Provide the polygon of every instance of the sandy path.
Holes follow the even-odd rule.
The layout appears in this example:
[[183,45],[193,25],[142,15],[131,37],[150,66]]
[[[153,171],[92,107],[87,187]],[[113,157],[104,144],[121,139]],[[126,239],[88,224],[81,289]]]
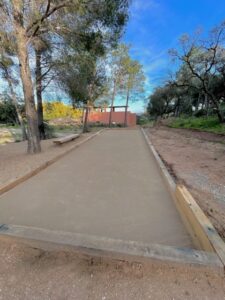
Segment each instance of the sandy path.
[[181,247],[192,247],[191,239],[187,233],[171,198],[161,177],[153,156],[149,150],[140,130],[108,130],[86,143],[35,176],[0,197],[0,223],[44,228],[50,230],[57,230],[111,238]]

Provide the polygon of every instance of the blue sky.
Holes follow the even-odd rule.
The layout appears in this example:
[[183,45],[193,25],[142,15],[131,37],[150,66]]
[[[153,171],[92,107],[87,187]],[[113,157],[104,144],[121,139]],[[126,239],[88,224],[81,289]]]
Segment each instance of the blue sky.
[[[143,112],[146,105],[143,100],[149,96],[155,87],[161,84],[167,77],[169,70],[173,69],[173,66],[168,55],[168,49],[178,46],[178,40],[181,35],[185,33],[193,33],[197,28],[202,28],[206,34],[212,28],[217,25],[225,19],[225,0],[132,0],[132,4],[130,8],[130,18],[122,41],[132,46],[130,54],[133,58],[138,60],[143,66],[147,78],[146,82],[145,95],[140,97],[140,101],[135,102],[130,104],[130,109],[135,112]],[[61,99],[66,101],[66,97],[59,89],[50,87],[45,95],[48,100],[52,100]],[[117,103],[123,105],[126,101],[120,97],[117,97]],[[0,86],[0,91],[6,87]]]
[[[134,0],[130,8],[130,18],[123,41],[132,45],[131,56],[135,59],[139,60],[142,64],[147,77],[146,90],[146,95],[150,94],[155,86],[160,85],[166,77],[169,70],[173,67],[168,55],[169,48],[177,47],[179,37],[184,33],[192,33],[199,28],[203,29],[206,33],[212,28],[217,25],[225,19],[225,0],[155,0]],[[138,102],[131,104],[131,110],[138,112],[143,111],[144,104],[142,100]]]

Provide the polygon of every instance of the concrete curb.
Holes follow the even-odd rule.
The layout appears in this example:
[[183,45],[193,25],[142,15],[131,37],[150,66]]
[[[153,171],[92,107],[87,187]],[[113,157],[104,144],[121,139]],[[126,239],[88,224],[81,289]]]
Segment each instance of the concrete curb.
[[[223,266],[220,260],[216,254],[202,251],[165,246],[154,244],[149,244],[138,242],[121,240],[76,233],[48,230],[40,228],[2,224],[0,227],[0,235],[22,239],[26,243],[30,244],[32,241],[36,241],[44,243],[71,246],[76,250],[89,255],[97,256],[110,257],[120,259],[142,261],[157,260],[165,262],[171,262],[181,264],[186,264],[198,267],[203,267],[215,270],[221,274],[223,274]],[[45,248],[43,244],[41,248]]]
[[175,202],[175,204],[187,229],[189,233],[192,237],[193,241],[196,246],[204,251],[214,253],[218,256],[225,271],[225,243],[220,237],[218,233],[210,221],[196,202],[190,193],[185,186],[181,185],[177,185],[168,171],[165,165],[162,161],[150,140],[149,136],[146,133],[143,128],[141,130],[150,149],[153,154],[169,190]]
[[176,184],[174,180],[168,171],[167,168],[161,159],[154,147],[146,133],[142,127],[141,130],[145,138],[145,140],[153,155],[156,161],[158,167],[162,175],[167,187],[169,190],[169,192],[173,194],[175,192],[176,188]]
[[18,178],[17,178],[10,182],[0,186],[0,195],[8,191],[32,177],[36,175],[40,172],[56,162],[60,159],[65,156],[72,151],[93,138],[98,135],[106,129],[103,129],[99,131],[81,141],[77,143],[72,147],[64,152],[49,160],[44,163],[35,169]]

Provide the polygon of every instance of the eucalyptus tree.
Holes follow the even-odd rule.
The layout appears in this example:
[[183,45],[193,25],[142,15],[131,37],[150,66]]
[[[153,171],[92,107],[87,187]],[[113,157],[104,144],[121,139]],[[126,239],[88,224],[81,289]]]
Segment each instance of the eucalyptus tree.
[[137,94],[139,98],[142,92],[143,94],[144,90],[144,86],[145,82],[146,79],[144,74],[142,65],[136,60],[132,60],[129,55],[123,60],[124,74],[125,76],[124,81],[124,85],[126,92],[126,99],[125,118],[124,125],[127,126],[127,116],[129,103],[130,99],[135,100],[137,99]]
[[129,46],[128,46],[124,44],[121,44],[109,54],[108,60],[109,72],[109,76],[111,83],[111,105],[109,119],[109,127],[111,127],[112,123],[112,116],[113,108],[116,96],[118,92],[122,92],[126,91],[125,80],[126,75],[127,77],[127,72],[126,68],[127,66],[125,62],[128,61],[129,57]]
[[44,91],[53,79],[54,76],[52,72],[53,67],[54,63],[52,57],[52,46],[49,37],[45,35],[41,35],[36,37],[33,41],[34,54],[35,58],[35,87],[37,107],[38,128],[41,140],[46,138],[44,121],[43,110],[43,95],[42,97]]

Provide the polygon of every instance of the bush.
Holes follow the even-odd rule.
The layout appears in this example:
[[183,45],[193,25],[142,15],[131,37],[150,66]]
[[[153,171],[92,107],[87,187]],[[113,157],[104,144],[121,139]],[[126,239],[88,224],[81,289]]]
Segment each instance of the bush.
[[11,101],[3,100],[4,101],[0,102],[0,123],[10,124],[12,125],[17,123],[17,116],[15,107]]
[[81,109],[74,109],[72,106],[64,104],[65,103],[54,101],[56,102],[52,102],[44,103],[43,105],[44,119],[46,120],[50,120],[60,118],[69,118],[77,120],[82,118],[83,112]]
[[197,111],[194,113],[195,118],[196,117],[202,117],[207,115],[207,111],[205,109],[201,109]]
[[169,125],[170,127],[175,128],[197,129],[199,130],[217,133],[224,134],[225,134],[225,125],[220,123],[218,120],[218,118],[214,116],[209,116],[211,117],[202,117],[196,118],[198,117],[181,118],[177,118],[173,119]]

